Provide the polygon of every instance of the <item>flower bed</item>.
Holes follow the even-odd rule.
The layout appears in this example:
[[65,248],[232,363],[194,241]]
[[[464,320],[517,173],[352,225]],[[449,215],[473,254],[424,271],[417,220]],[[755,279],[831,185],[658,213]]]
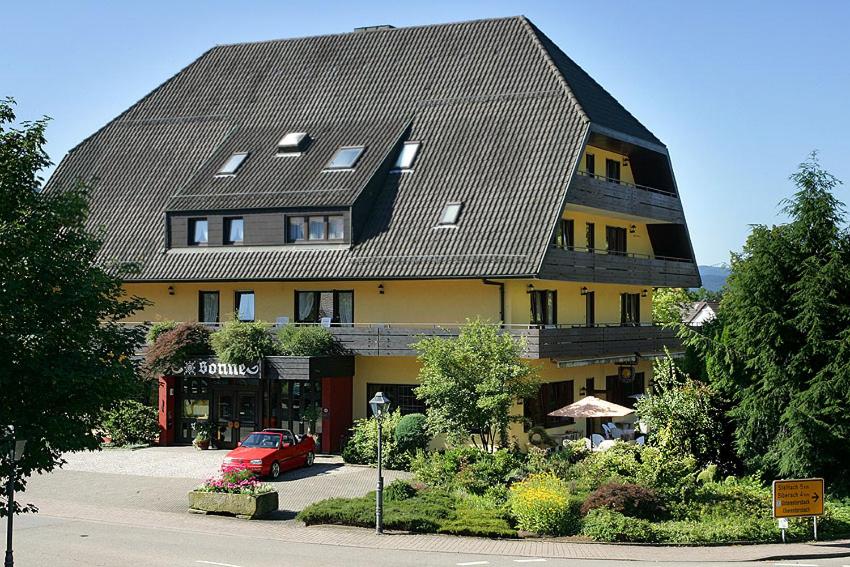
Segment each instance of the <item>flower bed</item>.
[[220,477],[207,479],[203,484],[188,493],[189,503],[189,511],[193,513],[218,513],[234,515],[239,518],[252,519],[264,516],[278,509],[278,494],[271,486],[261,483],[256,475],[242,465],[235,465],[224,468]]

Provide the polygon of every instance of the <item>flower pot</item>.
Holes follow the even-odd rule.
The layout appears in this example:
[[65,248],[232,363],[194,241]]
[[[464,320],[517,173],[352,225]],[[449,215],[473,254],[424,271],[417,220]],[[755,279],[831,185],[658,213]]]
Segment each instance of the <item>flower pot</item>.
[[278,509],[278,493],[274,491],[257,494],[236,494],[193,490],[188,493],[189,505],[189,512],[203,514],[215,513],[232,515],[244,519],[252,519],[264,516]]
[[209,439],[203,440],[197,440],[197,439],[193,441],[193,445],[197,448],[201,450],[205,450],[209,449],[210,445],[210,441]]

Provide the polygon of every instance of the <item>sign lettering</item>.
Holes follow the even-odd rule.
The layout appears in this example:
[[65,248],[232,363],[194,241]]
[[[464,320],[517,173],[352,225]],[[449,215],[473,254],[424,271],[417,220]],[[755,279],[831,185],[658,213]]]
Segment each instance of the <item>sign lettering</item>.
[[773,481],[773,517],[778,518],[816,516],[824,515],[824,480],[820,478],[806,479],[778,480]]
[[250,378],[259,377],[260,367],[260,362],[252,363],[248,365],[242,364],[234,364],[221,362],[216,359],[192,359],[185,362],[179,373],[185,376],[215,378]]

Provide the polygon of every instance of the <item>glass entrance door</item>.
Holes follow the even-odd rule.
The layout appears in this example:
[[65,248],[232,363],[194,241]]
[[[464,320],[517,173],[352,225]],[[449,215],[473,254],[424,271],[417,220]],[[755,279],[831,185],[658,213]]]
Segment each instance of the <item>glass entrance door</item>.
[[280,426],[289,429],[297,434],[311,433],[318,436],[322,429],[322,419],[321,410],[322,398],[320,381],[282,381],[280,395]]
[[217,445],[223,448],[235,448],[239,441],[258,428],[257,418],[258,414],[258,395],[256,391],[244,391],[229,389],[223,389],[216,392],[215,398],[216,420],[218,427]]
[[257,415],[258,397],[256,392],[240,392],[238,395],[238,414],[237,418],[238,424],[238,440],[243,439],[258,428],[257,421]]

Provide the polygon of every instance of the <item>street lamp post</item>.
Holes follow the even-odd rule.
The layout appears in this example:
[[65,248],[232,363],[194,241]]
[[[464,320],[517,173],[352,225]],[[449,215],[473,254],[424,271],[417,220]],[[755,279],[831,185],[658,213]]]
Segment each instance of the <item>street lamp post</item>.
[[377,467],[378,475],[376,491],[376,534],[383,534],[383,488],[382,465],[382,418],[389,409],[390,401],[382,392],[377,392],[373,398],[369,402],[373,413],[376,417],[378,438],[377,451]]
[[8,453],[10,465],[9,476],[7,484],[7,530],[6,547],[4,567],[14,567],[12,543],[14,509],[14,488],[16,473],[16,464],[22,458],[26,443],[26,440],[16,440],[14,426],[10,425],[7,428],[7,437],[9,440],[9,453]]

